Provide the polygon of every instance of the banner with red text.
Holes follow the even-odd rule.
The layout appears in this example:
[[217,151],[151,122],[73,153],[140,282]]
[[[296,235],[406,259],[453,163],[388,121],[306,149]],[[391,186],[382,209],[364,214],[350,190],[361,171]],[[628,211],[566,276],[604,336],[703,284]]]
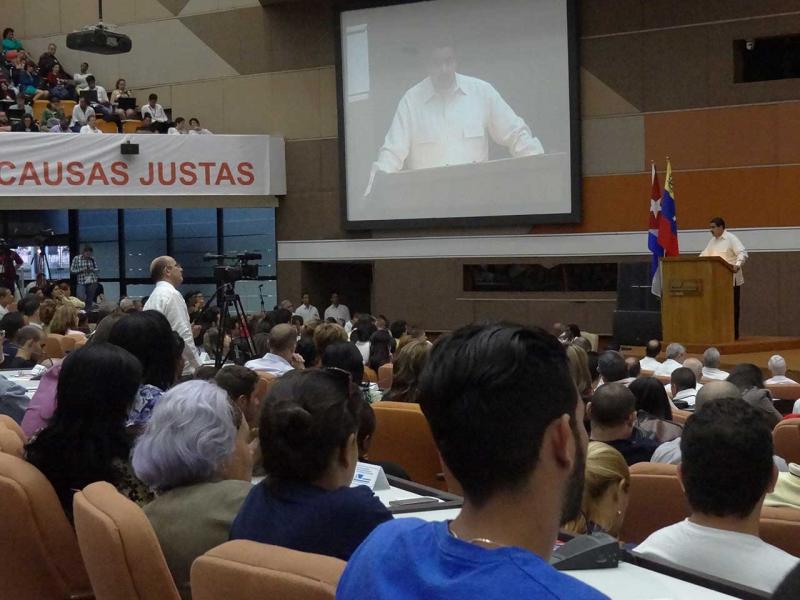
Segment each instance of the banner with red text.
[[[263,135],[70,134],[64,133],[1,133],[0,138],[0,196],[57,196],[232,195],[278,195],[286,193],[284,142],[282,138]],[[121,154],[122,142],[137,144],[139,154]]]

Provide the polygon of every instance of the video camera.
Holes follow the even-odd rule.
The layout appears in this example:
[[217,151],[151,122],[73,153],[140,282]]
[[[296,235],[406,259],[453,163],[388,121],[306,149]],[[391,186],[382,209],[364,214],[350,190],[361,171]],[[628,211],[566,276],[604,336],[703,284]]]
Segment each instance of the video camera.
[[[214,278],[218,285],[231,284],[241,280],[254,280],[258,279],[258,273],[259,265],[255,264],[249,264],[249,261],[262,260],[262,254],[253,252],[235,253],[217,254],[207,253],[203,256],[203,260],[207,262],[214,260],[218,261],[218,265],[214,267]],[[231,265],[221,264],[227,261],[231,261],[235,263]]]

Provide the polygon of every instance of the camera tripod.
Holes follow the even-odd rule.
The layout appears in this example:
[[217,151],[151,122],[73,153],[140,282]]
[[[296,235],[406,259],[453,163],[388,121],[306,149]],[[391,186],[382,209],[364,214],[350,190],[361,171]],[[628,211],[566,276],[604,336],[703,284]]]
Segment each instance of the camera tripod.
[[[235,284],[231,282],[222,283],[218,282],[219,286],[209,300],[208,305],[212,304],[215,298],[220,311],[219,315],[218,338],[214,354],[216,368],[218,369],[230,358],[232,353],[238,354],[240,350],[232,341],[227,354],[223,357],[225,336],[229,334],[231,329],[228,325],[231,315],[231,309],[235,314],[235,322],[239,322],[242,334],[240,338],[247,342],[247,350],[251,359],[255,354],[255,346],[247,324],[246,314],[240,297],[235,290]],[[240,357],[236,356],[233,361],[239,364]]]

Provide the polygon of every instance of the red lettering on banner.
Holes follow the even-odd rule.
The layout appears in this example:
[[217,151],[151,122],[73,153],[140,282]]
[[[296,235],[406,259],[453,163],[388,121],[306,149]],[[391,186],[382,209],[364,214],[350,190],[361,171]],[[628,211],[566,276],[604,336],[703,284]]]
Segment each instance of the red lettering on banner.
[[176,180],[176,170],[174,161],[169,163],[170,175],[169,177],[165,176],[166,164],[159,161],[158,166],[158,175],[159,183],[165,186],[170,186],[174,184]]
[[[16,168],[16,166],[13,162],[7,161],[0,161],[0,173],[4,167],[12,170]],[[5,179],[0,176],[0,185],[6,185],[6,186],[15,184],[16,178],[13,176],[7,179]]]
[[90,174],[87,181],[87,185],[93,185],[97,181],[101,181],[104,186],[109,186],[109,181],[101,163],[95,162],[92,166]]
[[83,185],[85,181],[85,176],[82,170],[83,168],[83,163],[76,161],[67,163],[66,168],[68,175],[66,178],[66,182],[70,185],[76,186]]
[[197,175],[195,171],[195,167],[194,163],[188,162],[182,162],[179,166],[179,170],[182,175],[179,179],[180,183],[187,186],[191,186],[197,184]]
[[17,183],[17,185],[24,185],[28,180],[36,184],[34,185],[40,186],[41,182],[35,168],[33,163],[31,161],[27,161],[24,166],[21,174]]
[[148,171],[147,176],[139,178],[139,183],[144,186],[149,186],[153,184],[155,176],[154,173],[154,165],[151,161],[148,164]]
[[252,163],[246,162],[242,163],[238,163],[237,170],[240,176],[238,179],[238,184],[248,186],[253,184],[255,180],[254,168]]
[[59,161],[55,163],[56,169],[56,174],[55,178],[51,178],[51,163],[47,161],[43,161],[43,178],[46,185],[57,186],[62,183],[63,175],[63,163]]
[[236,184],[230,167],[226,162],[220,163],[220,168],[214,185],[219,185],[224,182],[234,185]]
[[216,162],[201,162],[197,165],[204,170],[204,179],[205,185],[211,185],[211,176],[210,171],[211,167],[215,166]]
[[118,186],[123,186],[129,184],[129,176],[127,170],[127,164],[121,161],[115,161],[110,165],[110,169],[113,175],[111,179],[111,184]]

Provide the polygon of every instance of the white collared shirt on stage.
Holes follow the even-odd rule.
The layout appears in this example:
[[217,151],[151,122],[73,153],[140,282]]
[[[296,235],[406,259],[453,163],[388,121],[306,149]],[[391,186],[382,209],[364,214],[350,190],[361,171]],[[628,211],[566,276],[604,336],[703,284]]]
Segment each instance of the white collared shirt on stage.
[[746,261],[748,257],[748,253],[739,238],[725,229],[719,238],[713,237],[709,241],[706,247],[700,254],[701,257],[718,256],[722,258],[731,265],[740,267],[739,271],[734,274],[734,285],[739,286],[743,284],[743,273],[741,267]]

